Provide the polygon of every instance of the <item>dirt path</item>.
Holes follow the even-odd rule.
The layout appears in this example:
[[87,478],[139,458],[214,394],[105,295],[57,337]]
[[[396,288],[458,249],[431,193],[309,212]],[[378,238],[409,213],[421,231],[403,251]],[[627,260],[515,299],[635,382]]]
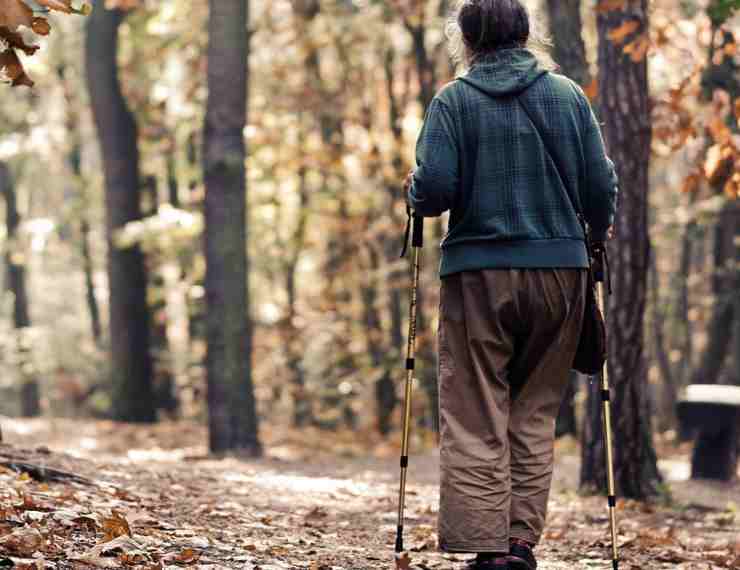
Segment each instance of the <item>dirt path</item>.
[[[158,448],[121,458],[104,450],[75,457],[44,452],[25,452],[32,459],[78,472],[97,482],[94,486],[66,483],[39,484],[6,471],[0,472],[0,513],[5,513],[5,522],[0,525],[0,554],[4,536],[35,525],[55,546],[41,548],[48,568],[133,567],[151,569],[183,566],[256,570],[306,569],[311,570],[392,569],[392,547],[396,521],[397,459],[343,459],[321,454],[297,462],[272,459],[253,461],[198,459],[187,460]],[[740,503],[738,487],[701,487],[711,502],[727,504],[720,510],[684,503],[671,509],[619,501],[623,569],[697,568],[740,568],[740,519],[732,510],[732,499]],[[537,551],[542,570],[612,568],[607,557],[608,525],[603,497],[582,498],[571,491],[575,457],[561,453],[558,462],[547,530]],[[436,553],[437,461],[434,453],[414,456],[411,463],[406,542],[412,552],[413,568],[458,569],[466,557]],[[116,517],[127,522],[133,540],[105,554],[99,546],[117,534]],[[6,440],[29,444],[25,435],[6,431]],[[20,447],[2,446],[1,452],[21,454]]]

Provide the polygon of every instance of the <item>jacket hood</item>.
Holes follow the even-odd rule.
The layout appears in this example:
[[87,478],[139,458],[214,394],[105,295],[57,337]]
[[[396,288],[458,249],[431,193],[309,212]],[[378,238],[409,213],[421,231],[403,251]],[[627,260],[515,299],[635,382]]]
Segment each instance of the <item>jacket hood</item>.
[[465,74],[461,75],[459,79],[488,94],[493,96],[514,95],[522,92],[544,75],[547,71],[532,52],[524,48],[513,48],[501,50],[485,56],[474,64]]

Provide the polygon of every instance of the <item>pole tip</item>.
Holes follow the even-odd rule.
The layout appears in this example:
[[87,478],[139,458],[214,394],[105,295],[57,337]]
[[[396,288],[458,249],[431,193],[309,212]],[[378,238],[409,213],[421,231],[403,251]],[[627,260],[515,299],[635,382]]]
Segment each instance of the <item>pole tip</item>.
[[409,570],[410,568],[411,560],[409,556],[408,552],[400,552],[395,554],[395,566],[396,570]]

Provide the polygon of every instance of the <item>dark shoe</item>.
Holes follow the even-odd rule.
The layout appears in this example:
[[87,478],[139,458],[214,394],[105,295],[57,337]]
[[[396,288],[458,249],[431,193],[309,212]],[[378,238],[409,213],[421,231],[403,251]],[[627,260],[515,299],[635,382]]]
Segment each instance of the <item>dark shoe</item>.
[[507,557],[502,556],[491,559],[481,560],[479,558],[469,561],[464,570],[508,570],[509,566],[508,567]]
[[536,570],[537,563],[533,553],[533,549],[534,545],[524,540],[513,537],[510,541],[510,552],[507,558],[508,562],[508,568],[511,570]]

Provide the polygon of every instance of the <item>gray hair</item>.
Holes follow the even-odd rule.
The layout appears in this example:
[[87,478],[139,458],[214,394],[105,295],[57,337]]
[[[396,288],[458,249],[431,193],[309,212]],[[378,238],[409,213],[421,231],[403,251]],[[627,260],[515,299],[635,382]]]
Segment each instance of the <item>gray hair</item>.
[[[517,34],[523,35],[524,43],[515,42],[518,47],[525,47],[535,55],[543,67],[549,70],[554,70],[558,67],[550,53],[552,45],[539,14],[530,12],[522,0],[459,0],[449,18],[445,28],[445,34],[448,40],[450,54],[456,65],[468,68],[482,55],[494,52],[498,49],[511,46],[506,42],[515,38]],[[463,19],[466,24],[471,21],[480,28],[474,30],[474,39],[469,32],[467,38],[463,31]],[[518,26],[522,29],[508,29],[501,31],[500,25]],[[519,16],[527,21],[513,23],[512,18]],[[490,29],[492,23],[498,25],[499,29]],[[500,37],[500,42],[507,45],[495,45]]]

